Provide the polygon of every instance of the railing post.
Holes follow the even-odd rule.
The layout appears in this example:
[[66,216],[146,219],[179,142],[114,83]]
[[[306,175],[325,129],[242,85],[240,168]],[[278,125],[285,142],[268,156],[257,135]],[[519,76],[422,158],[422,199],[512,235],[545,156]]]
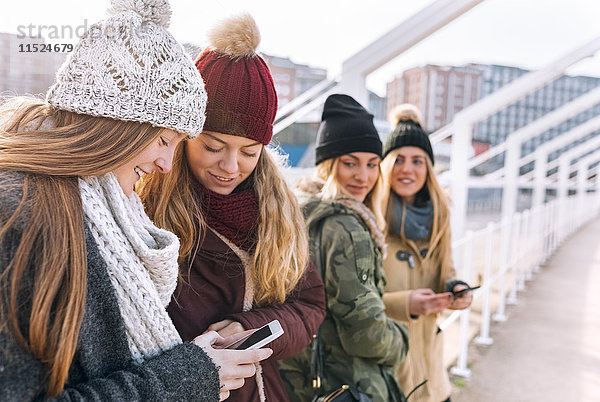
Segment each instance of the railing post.
[[535,152],[534,177],[534,185],[532,193],[532,208],[543,204],[546,194],[546,189],[545,185],[546,177],[547,154],[539,150]]
[[492,288],[492,280],[493,249],[493,239],[496,226],[493,222],[488,222],[486,229],[485,266],[482,287],[483,297],[480,336],[476,337],[474,341],[476,344],[485,345],[489,345],[493,344],[493,339],[489,336],[491,312],[490,311],[490,299]]
[[519,271],[518,284],[518,291],[525,291],[525,280],[531,277],[531,266],[530,259],[531,261],[530,245],[529,228],[531,217],[530,210],[525,210],[522,215],[521,242],[522,243],[521,250],[517,257],[522,261],[519,265],[522,269]]
[[511,278],[511,287],[509,295],[506,303],[513,305],[518,304],[517,296],[517,292],[518,258],[520,242],[519,240],[520,230],[520,226],[522,214],[518,213],[514,216],[514,225],[512,241],[511,253],[512,257],[509,257],[509,267],[512,273]]
[[559,220],[560,216],[560,210],[563,204],[563,200],[557,198],[553,206],[551,214],[552,214],[552,242],[551,253],[553,253],[557,246],[560,240],[559,235],[560,237],[560,224]]
[[587,192],[586,183],[587,185],[587,164],[583,162],[579,162],[577,166],[577,197],[578,201],[577,216],[577,227],[579,227],[583,222],[584,217],[582,211],[589,209],[589,205],[586,205],[585,200]]
[[558,243],[561,243],[566,236],[568,223],[566,218],[567,208],[566,202],[568,198],[569,184],[568,185],[569,171],[569,160],[563,156],[559,158],[558,183],[557,194],[557,198],[559,202],[558,221]]
[[549,218],[552,201],[543,205],[541,215],[541,225],[538,230],[543,234],[542,241],[542,254],[539,266],[540,265],[544,264],[546,260],[549,253],[550,235],[550,226],[551,222]]
[[468,197],[468,188],[469,170],[467,166],[467,159],[466,155],[469,155],[472,138],[473,122],[458,117],[453,123],[454,129],[451,151],[450,171],[452,200],[451,223],[452,237],[459,239],[464,236],[466,225],[466,221]]
[[549,218],[550,222],[550,241],[549,256],[553,253],[556,247],[558,240],[558,228],[559,224],[558,219],[559,215],[558,213],[560,202],[557,198],[553,203],[550,209],[550,214]]
[[530,233],[529,235],[533,242],[535,252],[535,256],[530,274],[538,272],[540,267],[544,260],[546,237],[545,219],[544,218],[547,204],[543,204],[535,207],[532,216],[532,226],[530,226]]
[[505,314],[506,292],[506,275],[508,264],[508,255],[511,226],[511,221],[508,217],[502,218],[501,227],[501,246],[500,265],[498,273],[498,278],[499,282],[498,291],[499,302],[497,307],[496,314],[492,315],[495,321],[506,321],[507,318]]
[[[460,323],[459,354],[456,366],[452,367],[450,371],[453,375],[469,378],[471,374],[471,370],[467,368],[468,349],[469,339],[469,333],[470,307],[461,311]],[[473,232],[469,230],[466,234],[466,239],[463,252],[463,264],[463,277],[468,282],[470,281],[472,274],[472,264]]]
[[544,262],[545,256],[546,230],[545,221],[545,216],[547,208],[547,203],[542,205],[538,206],[536,213],[536,223],[532,230],[532,238],[535,239],[536,244],[537,256],[532,271],[533,273],[537,273]]
[[502,197],[502,217],[512,217],[517,209],[518,183],[519,169],[519,160],[521,149],[521,143],[513,136],[508,136],[506,140],[506,148],[507,146],[505,161],[505,165],[504,169],[505,175],[503,182]]
[[568,226],[568,235],[565,237],[570,237],[573,232],[575,227],[575,221],[574,223],[575,214],[571,211],[575,211],[576,206],[574,201],[576,200],[576,196],[570,196],[567,201],[567,205],[565,209],[565,215]]

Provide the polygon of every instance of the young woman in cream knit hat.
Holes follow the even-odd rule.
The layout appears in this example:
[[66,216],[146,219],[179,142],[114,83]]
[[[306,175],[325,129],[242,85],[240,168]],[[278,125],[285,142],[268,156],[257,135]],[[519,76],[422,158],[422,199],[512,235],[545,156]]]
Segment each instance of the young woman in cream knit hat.
[[4,104],[0,116],[0,370],[0,401],[21,401],[54,397],[67,400],[222,400],[256,370],[254,364],[270,355],[270,350],[236,351],[217,349],[213,345],[228,342],[214,331],[183,342],[166,311],[177,281],[179,241],[175,235],[152,225],[132,187],[143,174],[169,172],[175,147],[186,138],[195,138],[202,130],[207,99],[201,75],[167,29],[171,11],[166,0],[112,0],[111,17],[91,26],[66,60],[45,100],[20,99]]

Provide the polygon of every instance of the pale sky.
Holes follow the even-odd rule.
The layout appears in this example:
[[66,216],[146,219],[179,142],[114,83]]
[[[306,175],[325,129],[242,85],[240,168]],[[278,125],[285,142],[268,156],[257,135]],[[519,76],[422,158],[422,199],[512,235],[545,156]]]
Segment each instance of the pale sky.
[[[371,75],[368,80],[368,87],[381,95],[385,95],[385,84],[404,69],[425,64],[444,64],[459,65],[471,62],[503,64],[531,69],[542,68],[549,62],[595,38],[600,36],[600,0],[486,0]],[[292,2],[284,0],[217,0],[213,1],[171,0],[173,12],[170,30],[178,41],[206,44],[205,32],[221,19],[243,11],[250,12],[256,20],[262,35],[259,51],[278,56],[291,58],[293,62],[327,68],[331,77],[339,71],[343,61],[432,2],[432,0],[305,0]],[[18,32],[18,27],[65,26],[75,27],[92,24],[106,15],[105,11],[110,5],[109,0],[82,1],[78,0],[10,0],[0,7],[0,32]],[[600,76],[600,54],[592,59],[578,63],[569,73]],[[71,38],[50,40],[55,43],[72,42]]]

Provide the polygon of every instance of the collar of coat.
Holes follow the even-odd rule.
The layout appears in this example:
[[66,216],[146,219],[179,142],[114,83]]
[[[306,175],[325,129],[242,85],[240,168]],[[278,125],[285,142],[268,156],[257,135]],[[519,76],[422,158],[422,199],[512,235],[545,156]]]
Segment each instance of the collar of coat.
[[371,210],[363,203],[349,197],[341,195],[335,199],[329,200],[321,200],[320,193],[324,184],[323,180],[313,177],[304,177],[299,179],[295,187],[296,194],[301,205],[304,206],[310,202],[320,201],[323,202],[330,202],[342,205],[344,207],[360,217],[364,222],[369,230],[376,245],[385,253],[386,247],[385,236],[383,232],[377,224],[375,216]]

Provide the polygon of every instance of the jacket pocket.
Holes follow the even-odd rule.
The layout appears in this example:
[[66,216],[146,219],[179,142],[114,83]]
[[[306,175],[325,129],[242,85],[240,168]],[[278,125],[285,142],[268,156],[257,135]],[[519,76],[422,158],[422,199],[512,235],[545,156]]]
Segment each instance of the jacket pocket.
[[361,283],[365,283],[372,275],[374,260],[372,239],[369,233],[364,231],[352,231],[350,234],[351,236],[357,271],[357,276]]

